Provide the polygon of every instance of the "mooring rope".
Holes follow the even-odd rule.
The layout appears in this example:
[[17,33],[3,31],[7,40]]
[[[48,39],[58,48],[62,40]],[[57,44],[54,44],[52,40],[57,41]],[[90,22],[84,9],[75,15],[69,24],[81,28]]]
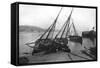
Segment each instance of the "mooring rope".
[[69,54],[71,54],[78,57],[83,58],[89,60],[91,59],[89,59],[84,57],[71,53]]

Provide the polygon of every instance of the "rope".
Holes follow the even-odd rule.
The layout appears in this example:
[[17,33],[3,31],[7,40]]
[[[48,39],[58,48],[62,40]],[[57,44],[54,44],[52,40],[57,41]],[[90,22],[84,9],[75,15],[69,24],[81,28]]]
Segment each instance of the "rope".
[[84,57],[71,53],[69,54],[71,54],[78,57],[83,58],[89,60],[91,59],[89,59]]
[[71,61],[73,61],[69,53],[68,52],[68,56]]

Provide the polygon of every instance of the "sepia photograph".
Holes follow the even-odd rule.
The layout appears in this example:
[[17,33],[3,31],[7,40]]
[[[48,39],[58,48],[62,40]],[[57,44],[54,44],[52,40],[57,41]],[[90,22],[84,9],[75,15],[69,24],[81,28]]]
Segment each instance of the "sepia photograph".
[[76,7],[69,7],[59,6],[41,5],[33,5],[23,4],[19,4],[19,50],[18,48],[19,56],[18,54],[19,60],[19,64],[45,63],[58,62],[68,62],[85,61],[97,60],[97,55],[96,34],[96,9],[94,8]]

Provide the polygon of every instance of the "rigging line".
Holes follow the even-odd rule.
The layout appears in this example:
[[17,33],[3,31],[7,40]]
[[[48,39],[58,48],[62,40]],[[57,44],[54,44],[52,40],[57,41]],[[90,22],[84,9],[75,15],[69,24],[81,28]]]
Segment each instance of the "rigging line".
[[66,24],[65,22],[63,26],[56,35],[55,38],[56,40],[57,36],[58,36],[65,25]]
[[71,12],[66,22],[66,25],[62,33],[61,37],[61,39],[66,28],[67,24],[70,20],[73,10],[73,7],[71,11]]
[[[69,30],[67,30],[66,35],[66,37],[71,27],[71,26],[69,27],[69,25],[70,23],[68,24],[68,28]],[[70,16],[70,19],[71,19],[71,16],[73,11],[73,7],[72,10],[69,16]],[[69,21],[70,22],[70,21]],[[71,25],[72,25],[72,24]]]
[[66,22],[65,28],[64,29],[62,33],[60,38],[62,38],[63,34],[64,33],[67,26],[69,22],[70,18],[70,16]]
[[69,53],[68,52],[68,56],[71,61],[73,61],[73,59],[71,57]]
[[65,38],[69,29],[69,27],[70,21],[69,21],[67,26],[65,27],[67,27],[66,29]]
[[54,21],[53,25],[46,38],[47,39],[50,34],[51,30],[52,31],[54,27],[54,25],[56,25],[57,20],[62,10],[62,6],[55,20]]
[[46,40],[51,33],[52,33],[53,29],[55,29],[55,27],[57,19],[54,21],[54,22],[52,27],[48,33],[47,38],[46,36]]
[[67,24],[66,24],[64,29],[62,33],[60,38],[62,38],[63,35],[65,31]]
[[62,6],[59,12],[57,17],[56,18],[56,22],[61,12],[63,7]]
[[[41,39],[50,29],[53,25],[54,23],[45,31],[45,33],[39,38]],[[62,9],[62,6],[61,9],[56,19],[57,19]]]
[[[66,23],[65,22],[63,26],[60,30],[56,35],[54,39],[58,38],[57,37],[63,29],[65,26],[67,22]],[[73,9],[72,7],[72,10],[69,16],[70,17],[72,13]],[[67,18],[67,20],[68,20],[68,19]]]
[[76,35],[78,36],[78,35],[77,31],[73,22],[73,18],[72,21],[72,22],[74,30]]
[[[35,44],[35,42],[31,42],[30,40],[30,43],[26,43],[26,45],[29,44]],[[32,40],[34,40],[38,38],[41,34],[39,34],[39,35],[35,37],[36,38]]]
[[51,32],[51,40],[53,37],[54,32],[55,30],[55,26],[56,26],[55,24]]
[[67,36],[69,31],[70,31],[72,24],[68,27],[68,29],[66,33],[66,38]]
[[55,24],[55,22],[49,31],[47,37],[46,35],[46,40],[48,38],[51,33],[51,32],[54,27]]
[[50,29],[53,25],[53,23],[45,32],[40,38],[41,39]]
[[53,36],[55,29],[56,25],[54,25],[54,29],[52,31],[52,36],[51,36],[53,40]]
[[[67,29],[68,29],[65,36],[67,37],[69,31],[70,31],[72,24],[69,26],[70,23],[68,25]],[[70,21],[69,21],[70,22]]]
[[78,57],[83,58],[89,60],[91,59],[89,59],[84,57],[71,53],[69,54],[71,54]]

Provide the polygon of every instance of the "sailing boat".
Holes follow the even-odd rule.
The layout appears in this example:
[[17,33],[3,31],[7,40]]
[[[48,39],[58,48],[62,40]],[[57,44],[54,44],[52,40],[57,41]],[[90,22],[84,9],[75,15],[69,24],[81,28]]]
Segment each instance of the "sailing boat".
[[46,30],[44,34],[42,34],[42,35],[35,43],[35,44],[32,54],[37,53],[42,51],[46,51],[51,50],[49,49],[55,50],[54,46],[53,48],[51,48],[52,46],[50,45],[53,45],[53,35],[54,33],[57,20],[61,12],[62,8],[61,8],[56,18],[51,26]]
[[74,24],[73,20],[72,18],[72,23],[69,28],[68,33],[70,35],[67,35],[70,41],[82,44],[82,38],[83,37],[79,36]]
[[[51,48],[51,51],[54,48],[54,50],[56,50],[56,53],[57,51],[62,51],[68,53],[68,56],[71,61],[73,61],[73,59],[72,58],[71,55],[73,55],[84,59],[89,60],[88,58],[83,57],[73,53],[71,53],[71,51],[67,44],[68,44],[68,37],[70,38],[70,41],[74,41],[74,42],[81,42],[82,43],[82,37],[79,36],[78,33],[77,33],[73,22],[72,24],[70,22],[73,9],[72,10],[68,18],[60,30],[59,30],[59,32],[56,34],[56,36],[55,35],[54,42],[53,42],[53,45],[51,46],[52,48]],[[71,27],[73,26],[75,30],[74,31],[76,32],[76,35],[68,35],[69,32]],[[56,47],[54,48],[54,46]],[[70,24],[71,24],[71,25]]]
[[66,37],[66,32],[68,32],[69,23],[71,22],[69,22],[70,20],[73,9],[71,12],[68,18],[58,33],[59,34],[55,34],[57,35],[53,38],[53,35],[54,33],[57,20],[62,9],[61,7],[60,13],[59,11],[57,18],[56,16],[56,18],[54,22],[47,30],[46,32],[45,30],[45,32],[35,43],[34,49],[32,53],[32,54],[37,53],[42,51],[46,51],[47,53],[51,52],[55,52],[59,50],[61,51],[65,51],[70,52],[70,50],[68,46],[67,47],[68,41],[68,39]]
[[68,18],[62,27],[56,35],[54,39],[55,43],[54,41],[54,45],[56,46],[57,51],[63,51],[70,52],[70,50],[68,46],[67,47],[68,42],[68,38],[67,40],[66,35],[68,31],[68,29],[70,22],[69,22],[72,14],[73,8],[69,16],[68,17]]
[[[70,48],[67,46],[68,42],[68,34],[70,30],[70,22],[73,9],[71,12],[69,16],[68,17],[68,18],[62,27],[59,31],[53,39],[53,37],[54,33],[57,20],[61,12],[62,8],[61,9],[58,14],[58,15],[51,26],[46,30],[44,34],[42,34],[42,36],[36,41],[35,42],[35,46],[33,48],[32,55],[34,55],[34,53],[42,52],[45,51],[45,53],[50,53],[59,51],[63,51],[67,53],[69,58],[69,60],[70,58],[72,62],[73,61],[72,57],[70,55],[76,56],[84,59],[89,60],[88,58],[83,57],[73,53],[72,54]],[[70,35],[69,38],[74,37]]]

